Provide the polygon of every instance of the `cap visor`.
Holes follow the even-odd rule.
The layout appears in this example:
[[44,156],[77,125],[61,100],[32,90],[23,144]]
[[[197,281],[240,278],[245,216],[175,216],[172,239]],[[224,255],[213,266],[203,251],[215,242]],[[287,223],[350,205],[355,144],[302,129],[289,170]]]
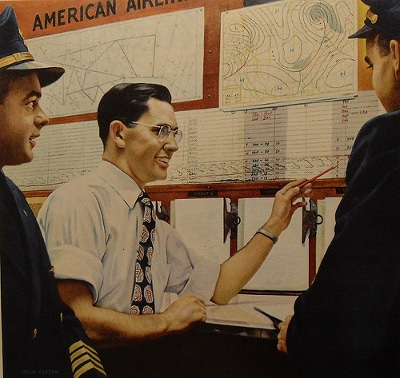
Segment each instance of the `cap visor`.
[[367,25],[364,25],[363,27],[353,34],[348,37],[349,38],[366,38],[368,33],[374,29]]
[[44,87],[53,83],[59,79],[65,72],[64,68],[60,67],[50,66],[46,64],[35,61],[27,61],[19,64],[8,67],[7,70],[34,70],[38,74],[40,82],[42,87]]

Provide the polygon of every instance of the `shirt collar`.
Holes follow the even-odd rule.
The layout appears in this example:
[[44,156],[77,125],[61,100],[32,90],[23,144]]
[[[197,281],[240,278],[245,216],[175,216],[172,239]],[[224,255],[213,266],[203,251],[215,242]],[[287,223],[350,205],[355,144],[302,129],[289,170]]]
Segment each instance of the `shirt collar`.
[[105,181],[122,197],[128,206],[132,209],[136,202],[138,197],[142,191],[142,190],[134,180],[116,166],[108,162],[103,160],[100,164],[97,169],[100,177]]

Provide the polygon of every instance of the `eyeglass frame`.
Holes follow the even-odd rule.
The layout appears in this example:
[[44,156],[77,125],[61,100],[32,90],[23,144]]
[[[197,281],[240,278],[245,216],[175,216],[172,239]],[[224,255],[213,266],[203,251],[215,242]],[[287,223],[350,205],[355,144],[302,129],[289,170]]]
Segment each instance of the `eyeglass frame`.
[[[159,129],[158,136],[158,138],[160,142],[164,142],[169,136],[172,132],[174,135],[174,140],[178,143],[182,140],[183,136],[183,132],[180,128],[172,129],[171,125],[166,124],[158,125],[154,124],[150,124],[134,121],[128,123],[128,126],[136,124]],[[166,135],[163,139],[161,136],[161,132],[163,128],[164,128],[167,127],[169,131],[168,130],[168,135]]]

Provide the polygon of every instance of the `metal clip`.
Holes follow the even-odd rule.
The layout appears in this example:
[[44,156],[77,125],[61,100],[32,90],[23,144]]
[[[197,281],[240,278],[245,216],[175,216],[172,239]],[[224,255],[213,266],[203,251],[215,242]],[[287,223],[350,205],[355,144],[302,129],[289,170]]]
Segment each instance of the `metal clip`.
[[308,233],[310,238],[316,238],[317,226],[322,224],[323,220],[322,216],[318,214],[318,209],[316,204],[311,198],[309,201],[309,206],[310,210],[307,210],[306,207],[303,207],[302,212],[302,244],[304,244]]
[[229,213],[227,210],[226,200],[224,198],[224,243],[226,242],[229,231],[230,231],[230,238],[232,239],[237,237],[237,226],[240,224],[241,220],[239,216],[238,215],[238,210],[235,204],[232,201],[230,204],[231,211]]

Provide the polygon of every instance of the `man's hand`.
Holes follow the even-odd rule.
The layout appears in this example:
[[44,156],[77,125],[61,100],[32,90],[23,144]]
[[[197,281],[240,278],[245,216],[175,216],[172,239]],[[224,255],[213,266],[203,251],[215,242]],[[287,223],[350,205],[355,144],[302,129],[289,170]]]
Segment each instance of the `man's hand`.
[[171,304],[161,315],[166,319],[168,326],[168,332],[182,332],[188,329],[192,326],[197,323],[205,322],[207,318],[205,304],[205,300],[199,296],[191,293],[187,293]]
[[278,339],[277,348],[281,353],[287,353],[287,345],[286,340],[287,336],[287,332],[290,322],[292,318],[292,315],[287,315],[284,321],[285,322],[280,323],[279,326],[280,331],[278,335]]
[[289,183],[276,193],[271,215],[263,227],[267,230],[274,233],[278,237],[281,232],[287,228],[291,220],[293,214],[298,208],[306,206],[306,202],[297,200],[308,195],[312,192],[311,183],[306,184],[304,187],[300,188],[299,185],[306,180],[305,178]]

